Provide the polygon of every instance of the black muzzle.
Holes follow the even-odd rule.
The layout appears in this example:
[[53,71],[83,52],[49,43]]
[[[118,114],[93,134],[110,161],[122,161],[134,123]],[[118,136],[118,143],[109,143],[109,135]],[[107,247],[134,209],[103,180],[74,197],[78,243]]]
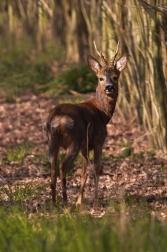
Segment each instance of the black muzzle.
[[110,93],[114,92],[114,88],[115,89],[113,85],[108,85],[105,87],[105,91],[106,93]]

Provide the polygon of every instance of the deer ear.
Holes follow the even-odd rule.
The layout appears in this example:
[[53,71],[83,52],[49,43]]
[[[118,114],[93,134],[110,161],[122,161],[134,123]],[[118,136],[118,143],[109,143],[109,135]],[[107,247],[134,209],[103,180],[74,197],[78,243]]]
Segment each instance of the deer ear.
[[117,61],[115,66],[118,71],[120,72],[126,67],[127,61],[127,56],[125,55],[123,56]]
[[100,69],[101,69],[101,65],[99,63],[95,58],[90,55],[89,55],[87,59],[88,60],[88,64],[91,70],[94,71],[97,75]]

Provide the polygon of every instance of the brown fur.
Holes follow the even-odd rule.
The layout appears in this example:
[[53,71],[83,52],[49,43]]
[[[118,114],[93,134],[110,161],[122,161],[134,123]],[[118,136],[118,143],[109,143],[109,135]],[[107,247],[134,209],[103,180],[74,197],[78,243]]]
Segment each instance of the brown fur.
[[[56,180],[57,176],[56,171],[56,165],[59,148],[62,147],[66,150],[66,156],[60,165],[60,176],[62,185],[63,201],[67,203],[66,173],[70,165],[75,160],[80,150],[82,154],[82,165],[81,186],[80,193],[77,204],[81,205],[83,196],[84,187],[86,180],[86,170],[88,162],[88,154],[90,150],[94,150],[94,161],[95,183],[95,199],[94,203],[96,207],[98,203],[98,183],[101,164],[102,148],[107,133],[106,126],[110,120],[114,112],[118,94],[118,80],[120,73],[124,68],[126,66],[127,60],[126,56],[121,57],[115,64],[114,66],[107,65],[101,66],[98,61],[91,56],[88,56],[88,63],[90,67],[96,74],[99,79],[95,97],[88,101],[76,104],[61,104],[52,109],[47,120],[47,130],[49,141],[49,153],[51,164],[51,178],[52,200],[54,203],[56,199]],[[105,91],[111,88],[114,89],[110,92]]]

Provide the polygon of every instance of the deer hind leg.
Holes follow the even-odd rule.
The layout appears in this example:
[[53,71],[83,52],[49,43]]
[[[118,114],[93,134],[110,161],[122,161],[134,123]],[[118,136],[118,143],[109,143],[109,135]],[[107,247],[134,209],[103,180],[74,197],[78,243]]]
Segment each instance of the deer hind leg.
[[83,198],[84,187],[86,182],[87,176],[87,168],[88,162],[87,151],[83,152],[85,151],[82,151],[82,168],[81,181],[80,194],[77,201],[76,205],[80,205],[81,207]]
[[94,206],[96,209],[98,206],[98,186],[99,178],[101,167],[101,163],[102,151],[102,147],[101,145],[97,145],[96,147],[95,145],[94,152],[94,169],[95,177],[94,175],[95,191]]
[[67,195],[66,178],[66,173],[69,167],[73,162],[77,156],[79,152],[79,148],[75,146],[74,148],[74,146],[70,146],[67,151],[66,155],[64,159],[60,165],[60,175],[62,187],[63,201],[65,203],[67,203]]
[[59,146],[55,146],[55,144],[53,144],[52,139],[49,144],[49,154],[51,165],[51,184],[52,198],[52,202],[55,203],[56,201],[56,190],[57,174],[57,170],[56,172],[57,166],[56,168],[58,154],[59,150]]

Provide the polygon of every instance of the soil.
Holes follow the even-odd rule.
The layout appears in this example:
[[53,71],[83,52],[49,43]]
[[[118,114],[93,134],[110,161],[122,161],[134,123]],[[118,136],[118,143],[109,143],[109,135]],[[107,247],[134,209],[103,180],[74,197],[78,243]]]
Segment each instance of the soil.
[[[119,202],[123,200],[129,204],[137,204],[141,202],[148,204],[149,208],[162,219],[167,219],[167,161],[161,152],[150,147],[147,139],[147,135],[134,120],[124,121],[116,110],[110,122],[107,127],[108,135],[105,142],[103,150],[102,172],[99,183],[99,207],[101,212],[105,212],[106,208],[112,205],[112,202]],[[47,138],[45,130],[45,122],[48,114],[51,108],[62,101],[82,99],[86,100],[92,95],[78,96],[72,95],[61,97],[36,96],[31,94],[28,94],[17,98],[15,103],[9,103],[2,99],[0,101],[0,183],[1,189],[8,185],[13,190],[18,183],[24,187],[30,182],[32,187],[41,185],[42,189],[39,195],[29,201],[27,205],[30,211],[35,211],[39,210],[44,202],[51,202],[50,181],[50,166],[47,155]],[[72,169],[68,175],[67,179],[68,195],[68,204],[71,205],[75,204],[79,193],[81,168],[81,158],[77,158]],[[94,194],[93,169],[91,154],[90,157],[90,163],[88,169],[88,177],[85,188],[84,199],[84,205],[91,211],[93,203]],[[60,180],[58,176],[57,187],[57,200],[61,205],[62,199]],[[3,195],[3,203],[10,201],[9,197]]]

